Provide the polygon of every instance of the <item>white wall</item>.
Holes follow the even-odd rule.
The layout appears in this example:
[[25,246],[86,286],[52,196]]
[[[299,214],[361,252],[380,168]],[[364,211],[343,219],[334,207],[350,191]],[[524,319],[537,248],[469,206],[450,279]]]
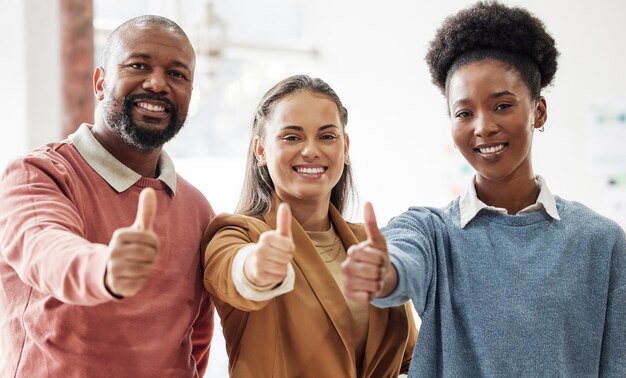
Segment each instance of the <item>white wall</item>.
[[0,138],[0,166],[4,166],[10,157],[22,152],[26,144],[26,135],[24,126],[26,122],[25,109],[25,88],[27,69],[25,65],[25,34],[23,28],[23,22],[18,22],[24,19],[22,2],[18,0],[11,0],[3,5],[4,9],[0,14],[0,23],[3,37],[0,41],[0,51],[5,51],[5,58],[0,60],[0,82],[5,84],[5,89],[0,91],[0,113],[4,115],[1,129],[5,137]]
[[[289,72],[306,73],[323,78],[335,88],[349,111],[348,132],[351,138],[351,155],[361,201],[373,201],[381,225],[411,205],[444,206],[471,177],[471,170],[452,146],[444,99],[430,79],[424,59],[428,45],[436,30],[446,16],[471,3],[464,0],[447,1],[439,3],[398,0],[383,5],[375,0],[349,1],[318,0],[305,2],[303,33],[311,44],[318,47],[321,53],[312,70]],[[607,178],[595,172],[589,163],[589,145],[588,130],[591,106],[596,101],[615,98],[626,104],[625,44],[621,40],[626,33],[626,23],[621,19],[626,12],[626,3],[611,0],[563,2],[552,0],[529,0],[525,1],[504,1],[508,4],[525,6],[543,20],[557,42],[561,55],[554,85],[544,91],[548,106],[549,119],[544,133],[535,133],[533,153],[535,172],[544,176],[553,192],[565,198],[580,201],[606,215],[613,215],[606,200]],[[244,165],[243,159],[206,159],[180,162],[180,167],[203,189],[218,211],[232,211],[237,201]],[[206,167],[198,176],[198,166]]]
[[3,136],[0,140],[0,168],[12,158],[46,142],[58,139],[61,135],[60,67],[59,10],[57,1],[19,0],[9,0],[1,4],[0,21],[2,37],[0,44],[3,57],[0,61],[0,82],[2,86],[0,93],[0,112],[3,116],[2,125]]
[[[361,200],[372,200],[382,223],[411,204],[441,206],[454,197],[450,187],[464,184],[466,177],[458,177],[462,161],[452,150],[443,98],[432,84],[423,57],[436,28],[447,15],[470,3],[462,0],[433,3],[408,0],[397,0],[384,6],[378,1],[303,0],[302,34],[322,52],[313,69],[303,68],[306,73],[322,77],[336,89],[350,112],[349,132],[352,140],[352,156]],[[621,39],[626,35],[626,24],[622,20],[626,4],[616,0],[580,1],[565,3],[554,0],[505,1],[506,3],[523,5],[543,19],[555,38],[561,53],[559,70],[553,87],[546,92],[549,114],[546,132],[535,136],[534,157],[535,170],[546,177],[553,191],[567,198],[576,199],[603,212],[602,194],[605,189],[605,177],[594,174],[586,163],[588,145],[586,135],[590,104],[599,99],[616,97],[624,101],[626,46]],[[58,3],[33,0],[9,0],[2,5],[3,50],[11,57],[0,60],[0,73],[4,87],[0,94],[0,108],[5,116],[2,128],[9,137],[0,139],[0,167],[13,157],[60,135],[60,87]],[[243,159],[180,160],[180,169],[205,192],[218,211],[232,211],[237,200],[243,169]],[[146,1],[146,11],[158,13],[159,7],[170,14],[176,10],[157,1]],[[273,16],[260,14],[257,18],[261,25]]]
[[[455,171],[459,162],[450,161],[444,146],[452,146],[443,98],[430,80],[424,59],[428,43],[445,16],[472,2],[459,0],[439,2],[394,1],[382,6],[380,2],[371,0],[338,2],[330,0],[319,0],[310,4],[312,16],[308,25],[315,44],[324,47],[319,74],[334,85],[350,111],[349,132],[352,138],[352,153],[362,199],[372,200],[382,219],[386,219],[413,204],[442,206],[451,198],[449,171]],[[534,162],[535,171],[545,176],[554,192],[571,199],[576,199],[593,207],[603,207],[597,193],[604,189],[604,178],[595,176],[585,164],[586,139],[585,134],[590,104],[597,99],[619,97],[625,102],[626,68],[626,45],[622,40],[626,32],[623,16],[626,12],[626,2],[608,0],[563,2],[550,0],[530,0],[526,1],[504,1],[509,4],[523,5],[542,18],[556,40],[561,56],[554,86],[545,91],[550,116],[544,134],[535,133]]]

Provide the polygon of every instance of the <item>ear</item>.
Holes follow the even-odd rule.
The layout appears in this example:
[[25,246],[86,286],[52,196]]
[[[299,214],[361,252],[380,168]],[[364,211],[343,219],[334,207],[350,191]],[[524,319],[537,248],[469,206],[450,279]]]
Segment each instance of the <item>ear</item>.
[[347,160],[349,156],[349,152],[350,140],[349,136],[346,132],[344,135],[344,156]]
[[545,98],[542,96],[540,96],[536,103],[534,118],[534,128],[538,129],[543,127],[547,120],[547,104]]
[[265,165],[266,158],[265,155],[265,151],[261,137],[258,135],[256,135],[253,140],[253,151],[255,155],[258,162],[262,162],[263,165]]
[[93,87],[95,96],[98,101],[102,101],[104,98],[105,76],[104,68],[98,66],[95,70],[93,76]]

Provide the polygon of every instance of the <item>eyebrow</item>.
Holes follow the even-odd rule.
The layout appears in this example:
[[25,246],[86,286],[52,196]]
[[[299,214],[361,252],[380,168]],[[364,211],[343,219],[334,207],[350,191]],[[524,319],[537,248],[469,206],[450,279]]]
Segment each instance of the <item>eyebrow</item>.
[[[517,97],[515,94],[509,91],[505,90],[506,91],[501,91],[492,94],[488,97],[493,99],[502,97],[507,96],[512,96]],[[465,104],[471,102],[470,99],[464,98],[466,99],[461,99],[454,102],[452,105],[453,106],[460,104]]]
[[[152,57],[150,54],[142,53],[134,53],[129,55],[126,59],[126,60],[133,59],[139,59],[148,60]],[[183,68],[190,72],[192,72],[191,71],[188,65],[182,62],[175,60],[173,63],[174,66]]]
[[[283,127],[282,130],[291,130],[302,131],[304,130],[303,127],[294,125],[290,125]],[[339,129],[338,127],[332,124],[328,124],[328,125],[321,126],[318,130],[318,131],[322,131],[330,128],[334,128]]]
[[496,98],[506,96],[512,95],[510,96],[517,96],[513,93],[505,90],[506,91],[497,92],[491,95],[490,94],[490,98]]

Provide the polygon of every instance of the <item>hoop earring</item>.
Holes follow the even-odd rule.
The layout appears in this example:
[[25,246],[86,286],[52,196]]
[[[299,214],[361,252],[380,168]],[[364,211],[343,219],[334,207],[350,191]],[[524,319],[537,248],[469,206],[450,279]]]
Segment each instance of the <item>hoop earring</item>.
[[543,125],[537,130],[540,132],[544,132],[545,128],[544,130],[544,125]]
[[265,165],[265,161],[263,160],[259,160],[261,159],[257,160],[256,165],[256,166],[260,168],[264,166]]

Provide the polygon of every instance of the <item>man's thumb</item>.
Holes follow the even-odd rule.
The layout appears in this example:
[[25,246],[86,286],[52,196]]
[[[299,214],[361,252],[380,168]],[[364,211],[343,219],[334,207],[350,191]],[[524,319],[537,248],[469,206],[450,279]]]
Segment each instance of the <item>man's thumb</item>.
[[141,191],[139,198],[137,214],[135,222],[134,227],[140,230],[152,230],[157,211],[157,199],[155,190],[152,188],[146,188]]
[[277,227],[276,229],[281,236],[290,237],[291,235],[291,217],[292,219],[290,208],[288,204],[283,202],[279,206],[277,212]]

